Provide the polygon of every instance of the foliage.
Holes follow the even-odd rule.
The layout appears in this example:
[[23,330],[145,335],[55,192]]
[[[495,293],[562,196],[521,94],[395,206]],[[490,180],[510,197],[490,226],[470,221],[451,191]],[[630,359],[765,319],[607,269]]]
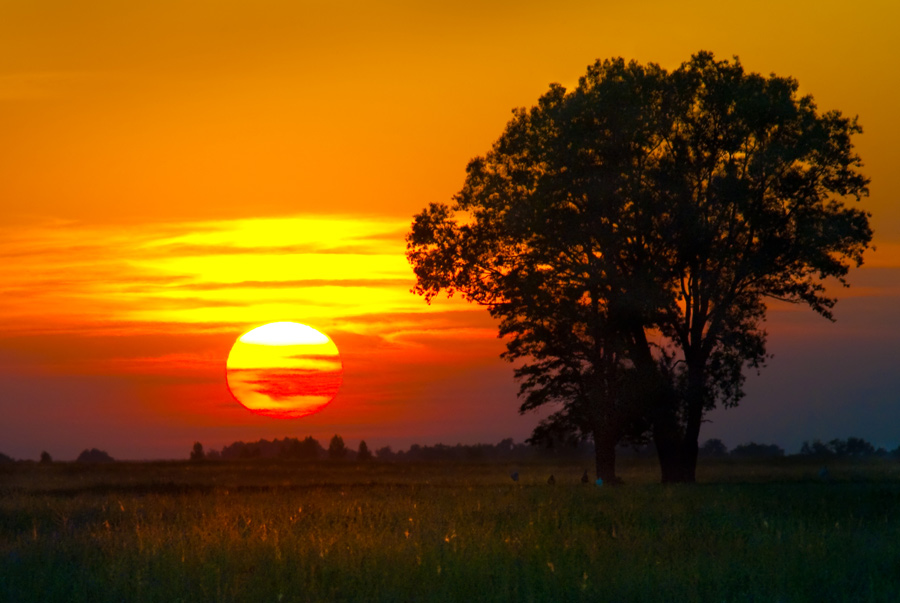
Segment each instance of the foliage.
[[753,442],[748,443],[736,446],[731,452],[731,456],[739,458],[764,458],[783,457],[785,453],[782,448],[774,444],[760,444]]
[[7,455],[2,453],[0,453],[0,463],[10,463],[14,462],[14,459]]
[[392,460],[396,455],[391,446],[388,445],[377,449],[375,453],[378,460]]
[[[441,444],[427,445],[413,444],[406,450],[394,451],[390,445],[376,449],[374,458],[380,461],[455,461],[478,460],[482,461],[511,460],[522,461],[551,458],[582,458],[593,453],[593,445],[589,442],[578,442],[573,446],[560,446],[548,449],[515,442],[509,437],[495,444],[463,444],[449,445]],[[225,446],[221,452],[213,450],[206,453],[206,457],[226,460],[241,459],[280,459],[315,460],[328,455],[315,438],[309,436],[302,440],[290,437],[269,441],[264,439],[248,443],[241,441]],[[362,453],[364,440],[356,454],[356,460],[364,460],[367,451],[369,460],[373,457],[367,445]]]
[[389,457],[384,457],[379,451],[379,459],[384,458],[400,461],[413,461],[418,462],[429,461],[516,461],[533,460],[541,456],[541,451],[531,446],[515,442],[510,438],[499,441],[496,445],[486,444],[474,444],[470,445],[458,444],[452,446],[444,444],[426,445],[412,444],[407,451],[392,452]]
[[[255,442],[246,443],[242,441],[235,442],[224,447],[218,455],[221,459],[282,458],[305,460],[315,460],[323,454],[324,450],[315,438],[308,436],[303,441],[293,437],[272,440],[262,439]],[[206,455],[212,458],[214,450]]]
[[195,461],[200,461],[205,460],[206,456],[204,452],[203,445],[199,442],[195,442],[192,450],[190,453],[190,460]]
[[348,450],[345,445],[343,438],[335,433],[330,442],[328,450],[328,458],[332,460],[341,460],[345,459],[348,453]]
[[54,462],[50,454],[46,451],[42,451],[40,455],[40,463],[46,464]]
[[[845,440],[837,439],[833,439],[827,443],[823,443],[819,440],[813,440],[812,443],[804,441],[801,448],[800,454],[804,456],[810,456],[822,458],[837,457],[837,458],[854,457],[870,457],[879,453],[872,444],[862,438],[850,437]],[[886,454],[883,450],[882,455]]]
[[80,453],[75,462],[94,463],[106,463],[115,461],[107,452],[95,448],[89,449],[91,450],[86,449]]
[[372,460],[373,456],[366,443],[363,439],[359,445],[356,456],[356,460],[362,462]]
[[[766,360],[765,301],[772,298],[805,305],[831,320],[835,299],[827,295],[822,281],[831,277],[844,284],[850,265],[859,265],[872,235],[866,212],[845,206],[843,198],[859,199],[869,192],[850,138],[862,128],[836,111],[819,114],[811,96],[798,97],[795,79],[746,73],[739,61],[718,61],[703,51],[673,72],[620,59],[594,63],[571,93],[555,83],[531,110],[518,109],[489,153],[470,162],[464,187],[454,198],[454,207],[434,203],[416,216],[407,239],[407,255],[418,278],[414,291],[429,301],[442,291],[485,306],[500,322],[499,333],[507,339],[505,358],[519,362],[514,374],[521,381],[522,412],[548,403],[560,408],[535,434],[592,436],[598,449],[598,468],[621,437],[639,436],[651,426],[665,481],[694,481],[700,428],[705,413],[720,404],[735,405],[742,398],[745,367],[760,368]],[[661,346],[651,346],[650,333],[662,334]]]
[[720,458],[728,455],[728,450],[724,443],[719,439],[708,439],[700,448],[699,453],[701,457],[716,458]]

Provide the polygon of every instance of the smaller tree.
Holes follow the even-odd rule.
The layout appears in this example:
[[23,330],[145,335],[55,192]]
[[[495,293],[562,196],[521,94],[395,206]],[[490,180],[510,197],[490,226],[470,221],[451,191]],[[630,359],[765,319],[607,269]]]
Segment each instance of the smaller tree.
[[728,455],[728,450],[724,443],[719,439],[708,439],[699,450],[700,456],[711,458],[720,458]]
[[331,460],[340,460],[345,458],[347,454],[347,449],[342,437],[337,434],[331,439],[328,450],[328,455]]
[[203,447],[202,443],[196,441],[190,454],[190,461],[201,461],[206,458]]
[[40,463],[45,464],[49,464],[53,462],[51,455],[46,451],[42,451],[40,457]]
[[800,455],[805,456],[812,456],[820,458],[825,458],[834,456],[834,451],[826,444],[815,438],[812,442],[804,441],[801,447]]
[[373,456],[366,443],[363,439],[359,445],[357,453],[357,461],[367,461],[371,460]]
[[855,437],[851,437],[843,441],[834,439],[831,443],[833,449],[838,456],[849,457],[866,457],[875,455],[875,449],[873,445],[864,439]]
[[80,454],[75,462],[94,463],[106,463],[115,461],[107,452],[95,448],[89,449],[91,450],[86,449]]
[[10,463],[14,462],[14,459],[5,454],[1,453],[0,454],[0,463]]
[[318,458],[321,448],[321,446],[317,440],[311,436],[307,436],[300,444],[299,454],[298,458],[306,460],[314,460]]
[[376,455],[379,460],[391,460],[396,458],[397,454],[392,450],[391,446],[387,445],[376,450]]

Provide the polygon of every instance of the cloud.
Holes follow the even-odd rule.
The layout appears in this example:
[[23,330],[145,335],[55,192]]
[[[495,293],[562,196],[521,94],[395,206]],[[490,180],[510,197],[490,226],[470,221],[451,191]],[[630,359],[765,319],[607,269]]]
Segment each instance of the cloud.
[[90,226],[67,221],[0,231],[0,273],[6,294],[0,300],[0,312],[17,321],[16,331],[31,328],[46,330],[50,324],[67,331],[83,324],[106,322],[154,325],[226,323],[245,324],[304,316],[334,324],[344,314],[364,317],[411,308],[419,302],[407,293],[413,279],[403,254],[402,240],[396,237],[399,221],[351,216],[314,216],[132,226],[124,230],[117,226]]

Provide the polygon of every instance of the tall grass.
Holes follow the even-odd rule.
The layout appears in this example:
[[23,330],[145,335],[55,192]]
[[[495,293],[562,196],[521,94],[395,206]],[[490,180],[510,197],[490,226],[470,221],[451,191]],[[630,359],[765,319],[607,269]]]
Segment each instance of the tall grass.
[[[0,473],[0,601],[847,601],[896,601],[900,590],[900,486],[890,462],[831,468],[831,482],[816,479],[817,466],[789,461],[774,464],[724,463],[704,465],[699,475],[708,482],[692,486],[661,487],[651,462],[629,461],[622,469],[628,484],[613,488],[580,484],[581,465],[539,464],[514,467],[501,464],[305,464],[252,461],[229,463],[156,463],[95,466],[16,464]],[[521,474],[518,483],[508,477],[513,469]],[[545,483],[552,472],[558,484]]]

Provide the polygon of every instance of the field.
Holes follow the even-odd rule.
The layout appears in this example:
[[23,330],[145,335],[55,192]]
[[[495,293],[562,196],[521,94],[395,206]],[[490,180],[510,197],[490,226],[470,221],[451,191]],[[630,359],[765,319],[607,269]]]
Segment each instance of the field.
[[[697,486],[659,486],[653,460],[625,460],[620,466],[626,485],[614,487],[581,484],[579,479],[586,464],[431,463],[309,464],[271,461],[80,464],[0,464],[0,600],[12,602],[391,601],[900,601],[900,462],[880,460],[829,466],[830,479],[818,478],[819,464],[782,459],[768,463],[724,461],[701,464]],[[546,484],[552,472],[557,484]]]

